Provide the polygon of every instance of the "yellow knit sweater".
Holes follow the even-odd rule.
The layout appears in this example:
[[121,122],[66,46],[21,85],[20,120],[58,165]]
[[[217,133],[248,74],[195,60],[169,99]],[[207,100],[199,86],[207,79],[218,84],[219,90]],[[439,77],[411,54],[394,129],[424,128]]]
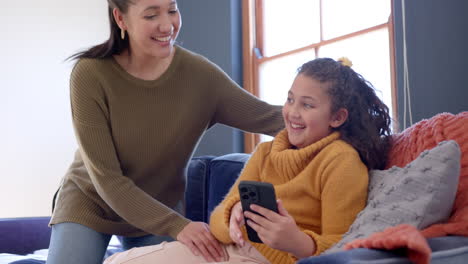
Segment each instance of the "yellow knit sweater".
[[[294,218],[300,229],[311,237],[315,243],[317,249],[314,255],[319,254],[341,239],[342,235],[346,232],[358,213],[365,207],[368,183],[368,170],[361,160],[356,150],[349,144],[339,139],[339,133],[335,132],[310,146],[300,149],[292,149],[287,137],[287,131],[284,130],[277,135],[273,141],[260,144],[246,165],[237,181],[221,204],[214,210],[210,220],[210,226],[215,237],[224,243],[232,243],[229,233],[229,222],[231,209],[240,200],[237,188],[239,181],[246,180],[269,182],[274,185],[277,197],[282,200],[286,209]],[[266,244],[250,243],[272,263],[294,263],[296,259],[286,252],[270,248]],[[244,227],[244,238],[248,240]]]

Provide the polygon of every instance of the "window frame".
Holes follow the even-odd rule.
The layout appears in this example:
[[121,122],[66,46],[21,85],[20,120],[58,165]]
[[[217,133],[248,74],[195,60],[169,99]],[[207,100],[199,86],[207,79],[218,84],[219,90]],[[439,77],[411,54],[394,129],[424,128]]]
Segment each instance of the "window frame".
[[[393,18],[393,0],[391,0],[391,11],[388,22],[381,24],[326,40],[323,39],[322,4],[324,0],[320,0],[320,41],[306,46],[271,56],[263,56],[261,52],[264,48],[263,23],[263,4],[265,0],[242,0],[242,34],[243,38],[242,42],[243,54],[243,85],[244,89],[256,96],[259,96],[259,68],[262,63],[308,50],[314,49],[317,57],[317,51],[323,46],[385,28],[388,28],[389,35],[390,73],[391,84],[392,110],[393,119],[398,120],[396,79],[394,27]],[[244,135],[244,151],[251,154],[260,140],[260,135],[245,132]],[[394,121],[393,127],[395,131],[396,126]]]

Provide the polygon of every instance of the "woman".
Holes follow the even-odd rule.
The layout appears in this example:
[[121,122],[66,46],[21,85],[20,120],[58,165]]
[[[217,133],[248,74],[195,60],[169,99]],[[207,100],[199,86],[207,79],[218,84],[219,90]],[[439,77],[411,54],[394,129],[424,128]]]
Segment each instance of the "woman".
[[187,246],[196,254],[200,254],[208,261],[224,258],[224,252],[205,223],[189,221],[181,213],[185,182],[185,168],[199,140],[206,129],[218,122],[247,131],[273,135],[283,127],[280,107],[268,105],[243,90],[215,65],[206,59],[174,44],[181,26],[181,20],[176,0],[108,0],[111,31],[107,41],[74,56],[78,61],[71,74],[71,96],[72,118],[79,147],[74,160],[62,183],[57,199],[57,203],[51,220],[52,232],[48,263],[101,263],[110,238],[112,234],[124,236],[123,243],[126,248],[155,244],[162,241],[157,235],[171,236]]

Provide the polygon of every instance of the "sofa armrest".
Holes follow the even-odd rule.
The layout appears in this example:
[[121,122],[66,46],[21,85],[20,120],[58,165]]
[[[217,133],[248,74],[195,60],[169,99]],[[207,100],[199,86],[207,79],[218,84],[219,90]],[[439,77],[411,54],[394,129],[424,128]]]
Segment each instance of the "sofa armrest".
[[217,157],[209,156],[193,157],[188,166],[186,192],[185,190],[186,217],[193,221],[199,221],[208,222],[211,213],[215,206],[219,204],[227,193],[239,175],[250,155],[242,153],[234,153]]
[[239,176],[242,169],[247,161],[250,157],[250,154],[240,153],[234,153],[218,157],[214,159],[210,162],[210,171],[208,195],[207,210],[208,221],[210,215],[213,210],[223,199]]
[[0,253],[6,253],[23,255],[31,253],[36,250],[48,248],[50,239],[51,229],[48,225],[51,217],[26,217],[24,218],[12,218],[0,219]]
[[201,156],[192,158],[188,165],[186,185],[185,194],[185,216],[189,219],[193,221],[200,221],[207,222],[207,212],[208,190],[209,179],[210,175],[209,171],[210,161],[216,157],[212,156]]

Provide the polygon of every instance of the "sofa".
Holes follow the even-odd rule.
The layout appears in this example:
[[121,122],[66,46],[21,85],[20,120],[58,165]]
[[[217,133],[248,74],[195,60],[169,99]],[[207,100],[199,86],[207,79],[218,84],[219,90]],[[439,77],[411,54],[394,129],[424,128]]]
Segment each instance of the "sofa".
[[[211,156],[194,157],[190,162],[187,169],[187,183],[185,196],[186,206],[186,217],[192,220],[208,222],[210,214],[214,208],[223,198],[237,178],[245,163],[251,155],[240,153],[233,153],[217,157]],[[417,159],[418,155],[428,155],[418,153],[412,154],[407,148],[414,142],[424,141],[422,148],[429,148],[444,140],[456,139],[464,157],[461,166],[460,186],[468,187],[467,183],[468,177],[464,174],[468,169],[466,154],[468,150],[468,141],[464,131],[468,128],[468,112],[464,112],[460,119],[461,123],[454,122],[453,114],[442,114],[430,120],[424,120],[396,136],[396,144],[391,155],[398,157],[405,155],[409,157],[405,160],[400,158],[391,159],[391,165],[397,165],[403,167],[410,160]],[[30,218],[20,218],[0,219],[0,264],[5,263],[25,264],[32,263],[45,263],[36,255],[26,255],[40,249],[46,249],[49,243],[50,231],[48,224],[49,217],[34,217]],[[331,263],[412,263],[408,258],[405,249],[382,250],[362,248],[351,249],[298,260],[298,264]],[[468,235],[450,235],[451,231],[445,235],[427,238],[427,242],[432,252],[430,256],[430,263],[440,263],[449,264],[468,263]],[[464,202],[468,196],[466,191],[460,187],[458,190],[454,205],[458,210],[454,211],[449,221],[453,222],[462,219],[463,224],[468,222],[464,215],[457,215],[457,212],[466,212],[467,206]],[[451,138],[446,130],[447,124],[457,127],[461,126],[460,132],[458,132]],[[421,132],[419,128],[426,129],[429,125],[432,134],[437,135],[437,139],[433,139]],[[118,245],[110,245],[108,253],[119,251]],[[15,262],[6,262],[13,257],[20,255]],[[441,124],[440,119],[445,119]],[[441,131],[436,130],[440,127]]]
[[[250,156],[247,154],[237,153],[216,157],[208,156],[195,158],[190,162],[188,174],[186,198],[187,208],[187,217],[193,220],[200,221],[207,221],[211,212],[214,208],[222,199],[237,178],[240,171]],[[329,264],[336,263],[367,263],[394,264],[412,263],[406,256],[404,251],[400,250],[378,250],[361,248],[302,259],[297,264],[302,264],[325,263]],[[468,263],[468,237],[460,236],[444,236],[428,239],[428,243],[432,251],[431,264],[464,264]]]

